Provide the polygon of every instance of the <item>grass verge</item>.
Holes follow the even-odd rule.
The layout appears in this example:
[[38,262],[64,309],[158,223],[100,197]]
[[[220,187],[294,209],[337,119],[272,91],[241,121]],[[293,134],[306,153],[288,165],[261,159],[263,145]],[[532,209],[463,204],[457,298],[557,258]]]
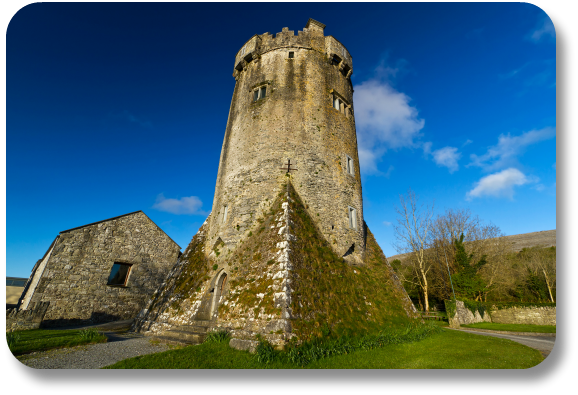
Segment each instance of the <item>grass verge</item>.
[[478,323],[465,325],[461,325],[461,327],[482,329],[503,331],[522,332],[547,333],[556,333],[556,326],[540,325],[511,324],[507,324],[491,323],[484,322]]
[[540,363],[544,359],[538,351],[509,340],[485,336],[480,336],[457,331],[443,330],[439,333],[434,334],[421,341],[401,344],[390,344],[371,350],[361,350],[317,360],[304,366],[279,359],[274,359],[268,363],[260,363],[256,355],[230,348],[226,341],[204,343],[200,345],[127,359],[105,368],[112,369],[299,369],[303,368],[316,369],[515,369],[530,368]]
[[93,328],[92,329],[76,330],[55,330],[39,329],[22,331],[8,332],[6,335],[10,350],[15,356],[38,351],[43,351],[56,348],[71,347],[86,344],[107,342],[107,337]]

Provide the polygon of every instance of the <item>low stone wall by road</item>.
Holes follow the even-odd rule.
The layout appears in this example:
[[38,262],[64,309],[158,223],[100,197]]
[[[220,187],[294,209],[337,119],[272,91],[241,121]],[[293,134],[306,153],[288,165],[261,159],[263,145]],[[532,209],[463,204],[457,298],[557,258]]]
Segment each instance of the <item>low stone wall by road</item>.
[[450,327],[454,328],[458,328],[462,325],[464,325],[482,322],[492,322],[490,315],[486,312],[483,316],[477,311],[473,312],[468,309],[465,305],[463,301],[457,300],[455,307],[455,313],[451,318],[449,312],[454,309],[448,309],[448,302],[452,304],[454,303],[451,301],[446,301],[446,309],[448,312],[448,318]]
[[482,322],[489,322],[505,324],[555,325],[556,325],[556,306],[515,306],[498,309],[495,305],[491,306],[482,304],[485,310],[484,315],[477,311],[473,312],[465,306],[463,301],[457,300],[455,304],[450,300],[446,300],[445,303],[450,327],[459,329],[460,325],[465,325]]
[[527,307],[513,307],[505,309],[496,310],[492,309],[490,313],[491,317],[491,322],[509,324],[522,324],[545,325],[556,325],[556,307],[548,307],[531,306]]

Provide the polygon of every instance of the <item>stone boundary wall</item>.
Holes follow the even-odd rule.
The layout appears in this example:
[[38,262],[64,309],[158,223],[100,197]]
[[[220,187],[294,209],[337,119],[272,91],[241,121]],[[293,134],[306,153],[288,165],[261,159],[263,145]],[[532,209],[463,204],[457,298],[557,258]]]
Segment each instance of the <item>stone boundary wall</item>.
[[25,310],[19,310],[16,308],[6,310],[6,332],[34,329],[39,329],[42,321],[51,302],[40,302],[31,309]]
[[[483,317],[477,310],[473,313],[466,307],[463,301],[457,300],[454,308],[454,302],[445,300],[447,314],[450,328],[458,328],[462,325],[465,325],[482,322],[490,322],[504,324],[554,325],[556,325],[556,306],[525,306],[521,307],[515,306],[498,310],[495,305],[490,307]],[[453,316],[450,314],[455,310]]]
[[[476,310],[474,314],[466,307],[463,301],[457,300],[455,307],[455,313],[452,318],[448,313],[449,326],[452,328],[458,328],[462,325],[464,325],[482,322],[492,322],[489,314],[487,313],[483,314],[483,316]],[[451,311],[452,309],[448,309],[448,302],[454,304],[450,301],[446,301],[446,311]]]
[[491,318],[493,323],[514,324],[548,325],[556,325],[556,307],[534,306],[529,306],[527,307],[513,307],[505,309],[495,310],[493,308],[490,312]]

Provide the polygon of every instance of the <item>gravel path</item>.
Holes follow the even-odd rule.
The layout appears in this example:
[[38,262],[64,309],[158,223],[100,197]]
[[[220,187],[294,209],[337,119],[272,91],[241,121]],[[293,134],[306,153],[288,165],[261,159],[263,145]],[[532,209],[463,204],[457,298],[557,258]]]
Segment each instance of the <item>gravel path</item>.
[[160,352],[167,350],[168,346],[164,344],[150,344],[150,337],[143,337],[142,335],[127,333],[105,333],[109,339],[107,343],[103,343],[52,350],[24,355],[17,358],[23,363],[30,367],[38,369],[98,369],[112,364],[124,359],[142,355]]

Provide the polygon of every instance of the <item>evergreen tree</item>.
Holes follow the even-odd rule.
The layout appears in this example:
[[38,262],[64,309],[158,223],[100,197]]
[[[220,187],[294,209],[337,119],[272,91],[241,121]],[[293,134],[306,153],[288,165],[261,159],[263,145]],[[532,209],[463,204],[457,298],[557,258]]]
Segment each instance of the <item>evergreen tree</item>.
[[477,263],[472,264],[473,254],[468,255],[464,246],[464,234],[462,233],[459,239],[454,239],[455,259],[456,267],[458,268],[458,272],[452,275],[452,279],[456,294],[462,297],[469,299],[481,300],[482,294],[487,291],[486,287],[486,283],[481,276],[479,271],[486,263],[486,255],[483,255]]

